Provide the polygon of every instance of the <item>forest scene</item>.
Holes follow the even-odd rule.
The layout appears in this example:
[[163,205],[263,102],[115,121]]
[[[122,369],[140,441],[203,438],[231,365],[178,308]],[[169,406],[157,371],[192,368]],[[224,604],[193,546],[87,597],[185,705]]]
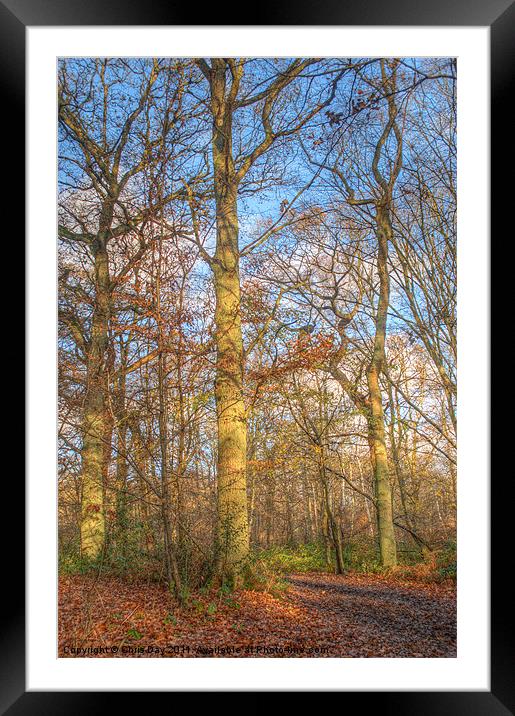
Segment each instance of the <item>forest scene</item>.
[[58,129],[58,657],[246,657],[456,657],[457,364],[456,123],[457,66],[454,57],[260,58],[61,58],[57,68]]

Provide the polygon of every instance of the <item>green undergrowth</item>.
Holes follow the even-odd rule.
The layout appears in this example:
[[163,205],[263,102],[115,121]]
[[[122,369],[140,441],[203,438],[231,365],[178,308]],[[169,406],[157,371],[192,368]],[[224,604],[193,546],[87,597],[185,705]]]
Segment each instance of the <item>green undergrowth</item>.
[[59,551],[58,566],[59,576],[87,574],[94,571],[97,573],[102,561],[88,559],[80,555],[78,548],[72,546]]
[[409,581],[414,581],[430,583],[452,582],[456,582],[457,576],[457,559],[456,546],[455,542],[448,542],[427,552],[417,562],[405,564],[401,562],[397,568],[393,572],[396,576]]
[[[282,575],[313,572],[324,573],[335,571],[334,555],[330,555],[329,562],[323,543],[308,543],[306,544],[278,546],[256,551],[254,558],[267,567],[274,573]],[[426,581],[456,580],[456,544],[449,542],[425,554],[410,544],[398,544],[398,566],[394,571],[398,576]],[[365,574],[387,574],[392,571],[382,567],[376,545],[368,540],[344,544],[344,557],[345,569],[350,572]]]
[[442,549],[437,552],[436,559],[436,569],[438,576],[442,579],[449,579],[456,580],[457,574],[457,548],[455,542],[447,542]]
[[[228,595],[240,589],[268,592],[280,598],[288,589],[287,575],[295,573],[335,573],[334,555],[328,555],[323,543],[304,543],[306,544],[274,546],[267,549],[257,549],[252,552],[240,575],[237,583],[224,583],[216,586],[206,567],[206,579],[183,579],[183,601],[187,602],[190,596],[188,584],[192,592],[209,593],[217,589]],[[424,554],[409,544],[398,544],[398,566],[392,570],[385,570],[381,565],[376,545],[368,540],[344,544],[344,560],[346,572],[368,574],[394,574],[402,579],[430,582],[455,581],[457,572],[456,546],[455,542],[448,542]],[[91,573],[117,576],[127,579],[144,577],[150,581],[162,581],[163,575],[159,567],[160,560],[149,560],[128,550],[124,555],[115,557],[105,554],[101,559],[93,561],[82,558],[76,549],[68,549],[59,554],[59,575],[87,574]]]
[[285,574],[294,573],[323,572],[327,571],[327,565],[323,545],[316,543],[302,544],[294,546],[275,546],[255,552],[255,559],[268,566],[271,570]]
[[[275,546],[256,553],[262,561],[269,565],[272,569],[284,574],[316,572],[321,573],[333,572],[335,567],[334,555],[329,555],[329,561],[324,545],[320,543],[306,543],[293,546]],[[366,573],[373,573],[381,571],[381,567],[375,547],[367,543],[359,543],[351,544],[347,543],[344,547],[344,560],[346,567],[349,571],[356,571]]]
[[224,580],[220,586],[217,578],[209,580],[200,588],[199,593],[207,595],[216,593],[219,597],[231,599],[231,596],[241,590],[249,590],[269,593],[278,598],[282,597],[289,587],[288,582],[283,578],[283,573],[258,553],[252,553],[245,563],[236,580]]

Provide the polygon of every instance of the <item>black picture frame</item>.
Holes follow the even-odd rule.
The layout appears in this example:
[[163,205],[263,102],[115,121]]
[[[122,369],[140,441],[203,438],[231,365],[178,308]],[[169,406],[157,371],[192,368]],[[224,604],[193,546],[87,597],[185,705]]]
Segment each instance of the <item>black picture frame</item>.
[[[334,0],[325,0],[324,5],[298,0],[293,6],[282,0],[268,0],[259,4],[259,15],[242,19],[240,5],[227,3],[202,7],[202,25],[272,25],[489,26],[491,31],[492,138],[491,173],[491,235],[500,235],[500,223],[507,206],[511,213],[513,180],[506,181],[502,170],[511,144],[505,140],[512,135],[513,117],[508,111],[515,50],[515,5],[509,0],[388,0],[371,0],[344,4]],[[15,238],[11,243],[20,246],[25,209],[22,187],[25,183],[24,153],[25,135],[25,32],[27,26],[104,25],[198,25],[199,7],[173,1],[113,0],[0,0],[0,69],[5,129],[2,153],[9,169],[4,192],[11,216],[16,218]],[[509,520],[513,496],[513,477],[509,476],[499,485],[493,482],[491,486],[492,513],[491,680],[491,692],[353,692],[345,694],[342,706],[347,709],[355,707],[349,700],[383,713],[414,716],[458,714],[498,716],[515,713],[515,694],[513,672],[513,650],[510,640],[513,624],[513,609],[504,593]],[[111,692],[25,692],[24,555],[21,526],[24,522],[24,485],[20,478],[11,482],[8,495],[4,495],[17,514],[9,535],[14,536],[4,548],[2,566],[4,581],[3,595],[7,602],[2,611],[4,627],[0,632],[1,651],[0,712],[14,716],[25,714],[91,714],[120,708],[119,694]],[[148,693],[130,693],[131,712],[148,698]],[[263,693],[257,693],[248,708],[262,711]],[[222,694],[209,694],[212,704],[221,703]]]

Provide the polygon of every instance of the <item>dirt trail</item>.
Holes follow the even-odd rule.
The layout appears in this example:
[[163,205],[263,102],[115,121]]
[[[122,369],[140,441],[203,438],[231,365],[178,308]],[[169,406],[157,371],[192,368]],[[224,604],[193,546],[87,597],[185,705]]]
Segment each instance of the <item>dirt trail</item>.
[[330,656],[357,657],[456,657],[456,593],[453,587],[440,585],[397,583],[391,580],[367,575],[340,576],[323,574],[300,574],[290,576],[288,580],[292,586],[288,594],[293,603],[309,611],[320,625],[317,640],[320,646],[331,645]]

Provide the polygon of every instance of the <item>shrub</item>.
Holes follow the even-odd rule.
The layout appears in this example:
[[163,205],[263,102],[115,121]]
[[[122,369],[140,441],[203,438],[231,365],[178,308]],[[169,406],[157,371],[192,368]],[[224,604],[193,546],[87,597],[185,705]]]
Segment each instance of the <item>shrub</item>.
[[294,547],[290,546],[275,546],[265,550],[261,550],[255,554],[255,558],[274,571],[285,574],[298,572],[301,573],[314,571],[315,572],[322,572],[327,571],[327,565],[325,559],[325,551],[323,545],[316,543],[300,544]]
[[80,555],[79,540],[75,540],[70,542],[60,549],[58,557],[58,569],[59,575],[67,575],[86,574],[91,571],[98,571],[102,561],[102,556],[94,560]]
[[378,552],[375,544],[369,541],[348,542],[344,544],[344,564],[346,569],[367,574],[380,573],[382,569],[379,558]]
[[77,553],[59,554],[58,569],[60,575],[66,575],[85,574],[94,568],[93,562],[82,557]]
[[450,541],[443,546],[443,548],[438,551],[436,555],[436,567],[437,575],[442,579],[451,579],[455,580],[457,576],[457,553],[456,542]]

